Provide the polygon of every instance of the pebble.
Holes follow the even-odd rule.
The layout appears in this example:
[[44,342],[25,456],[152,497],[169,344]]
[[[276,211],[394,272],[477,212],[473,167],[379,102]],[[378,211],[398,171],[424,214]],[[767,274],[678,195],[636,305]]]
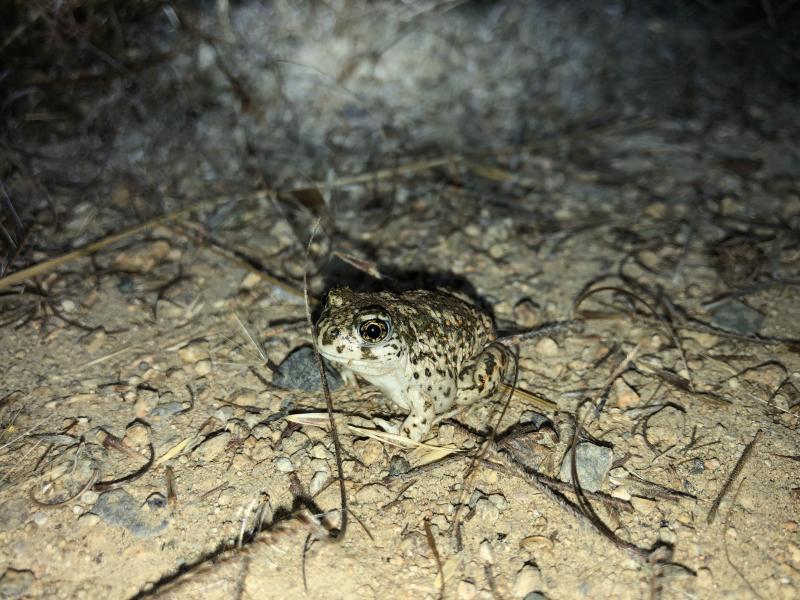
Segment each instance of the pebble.
[[211,360],[205,359],[207,360],[200,360],[194,364],[194,368],[195,374],[202,377],[209,374],[212,370],[213,366]]
[[477,522],[492,525],[500,518],[500,511],[497,506],[488,501],[486,498],[481,498],[475,505],[474,512],[474,517]]
[[146,272],[150,271],[169,255],[170,251],[170,246],[168,242],[163,240],[157,240],[117,254],[114,259],[113,264],[115,268],[124,271],[135,271]]
[[376,440],[372,439],[368,439],[355,442],[353,445],[356,455],[360,458],[362,462],[369,466],[375,464],[379,463],[383,460],[384,449],[382,444]]
[[326,485],[329,479],[329,474],[324,471],[316,471],[313,476],[310,483],[309,488],[310,494],[314,496]]
[[542,551],[549,552],[553,546],[553,542],[549,537],[542,535],[534,535],[523,538],[520,542],[520,547],[530,551]]
[[622,487],[617,487],[611,492],[611,496],[625,501],[630,501],[632,497],[630,493],[626,488]]
[[91,512],[107,523],[124,528],[138,537],[149,537],[163,531],[168,525],[169,512],[165,502],[163,507],[157,508],[145,503],[147,510],[143,510],[142,504],[122,489],[116,489],[101,494],[93,507]]
[[95,504],[99,496],[97,492],[91,490],[87,490],[81,494],[80,498],[80,502],[85,505],[89,506]]
[[485,563],[490,564],[494,564],[494,559],[492,550],[490,542],[485,539],[481,543],[479,549],[479,556]]
[[389,490],[382,484],[374,483],[376,484],[368,484],[363,486],[356,492],[355,497],[356,501],[360,504],[376,504],[390,497]]
[[276,468],[279,472],[288,473],[294,472],[295,469],[293,465],[291,460],[287,457],[279,457],[274,460]]
[[621,376],[614,380],[613,389],[616,399],[616,406],[623,409],[638,405],[641,398],[627,383]]
[[219,456],[225,452],[229,443],[233,438],[232,434],[226,431],[207,439],[196,448],[198,459],[202,462],[212,462]]
[[14,600],[23,596],[35,581],[35,577],[32,571],[21,569],[7,568],[0,578],[0,597],[4,600]]
[[310,453],[313,458],[322,459],[327,459],[333,456],[331,452],[327,448],[324,443],[318,441],[311,449]]
[[185,364],[194,364],[199,361],[209,358],[208,343],[204,341],[199,341],[197,342],[193,342],[178,350],[178,355],[181,361]]
[[507,245],[500,243],[495,243],[490,246],[488,252],[489,256],[494,260],[498,260],[504,257],[507,253]]
[[524,598],[536,588],[541,586],[542,580],[541,573],[539,569],[531,565],[525,565],[518,573],[515,580],[512,591],[512,596],[516,598]]
[[137,418],[146,418],[159,402],[159,396],[157,392],[153,390],[145,388],[140,388],[136,390],[134,405],[134,413]]
[[79,516],[78,520],[78,524],[82,527],[89,529],[95,527],[99,523],[101,519],[98,515],[86,512]]
[[[612,449],[587,442],[582,442],[577,447],[576,464],[578,477],[581,487],[588,491],[594,492],[600,489],[613,461],[613,454]],[[560,469],[560,480],[567,482],[572,482],[571,463],[571,450],[566,453]]]
[[185,408],[182,402],[173,401],[165,403],[159,404],[150,411],[149,416],[162,418],[171,416],[181,411]]
[[559,346],[551,337],[542,337],[536,344],[534,348],[535,352],[541,356],[553,357],[559,354]]
[[256,440],[270,439],[272,432],[271,428],[267,425],[263,424],[259,424],[252,428],[251,434]]
[[[275,386],[285,389],[308,391],[320,391],[322,388],[318,369],[314,355],[313,348],[309,346],[304,346],[295,350],[285,357],[272,377],[272,382]],[[325,362],[325,370],[329,387],[331,391],[337,390],[343,385],[343,381],[338,373]]]
[[255,390],[245,388],[241,388],[232,393],[228,398],[228,401],[237,406],[255,406],[258,400],[258,396]]
[[541,322],[541,309],[530,298],[523,298],[513,307],[513,316],[516,323],[520,326],[526,328],[533,328]]
[[656,507],[656,502],[652,499],[635,496],[633,496],[630,501],[635,510],[643,514],[650,514]]
[[150,428],[145,424],[141,422],[133,422],[127,429],[123,440],[126,445],[131,448],[139,448],[147,446],[149,444],[150,436]]
[[495,505],[500,511],[504,510],[508,504],[506,498],[501,494],[492,494],[488,496],[488,501]]
[[474,582],[470,580],[461,580],[458,584],[456,592],[458,600],[474,600],[477,596],[478,590]]
[[260,284],[263,280],[262,276],[258,273],[250,272],[245,277],[240,284],[241,289],[249,290],[254,288]]
[[764,314],[738,300],[733,299],[716,306],[712,312],[712,324],[721,329],[741,335],[754,335],[759,332],[765,318]]
[[27,522],[30,518],[29,505],[27,498],[16,497],[8,500],[0,506],[0,532],[5,532],[13,530]]
[[288,455],[294,454],[310,443],[308,438],[303,431],[295,431],[289,436],[283,439],[280,444],[280,449]]
[[411,466],[407,458],[403,455],[398,454],[392,456],[390,460],[388,472],[389,476],[394,476],[406,473],[410,470]]
[[37,511],[32,517],[32,521],[37,527],[41,527],[46,524],[48,520],[48,516],[42,511]]

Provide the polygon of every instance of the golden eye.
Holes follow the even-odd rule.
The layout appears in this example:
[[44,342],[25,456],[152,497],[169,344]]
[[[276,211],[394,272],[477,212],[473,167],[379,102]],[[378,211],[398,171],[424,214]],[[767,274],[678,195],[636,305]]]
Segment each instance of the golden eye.
[[378,343],[385,339],[389,332],[389,323],[384,320],[376,318],[372,318],[364,321],[359,327],[359,334],[363,340],[369,343]]

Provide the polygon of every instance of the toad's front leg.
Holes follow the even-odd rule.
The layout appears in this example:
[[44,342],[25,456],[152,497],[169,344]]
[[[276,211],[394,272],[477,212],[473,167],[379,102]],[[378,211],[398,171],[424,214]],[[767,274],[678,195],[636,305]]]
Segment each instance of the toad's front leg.
[[411,388],[407,390],[405,399],[410,409],[410,413],[403,422],[401,429],[402,434],[414,441],[421,441],[429,432],[434,423],[435,416],[434,403],[433,399],[425,395],[419,390],[415,388]]

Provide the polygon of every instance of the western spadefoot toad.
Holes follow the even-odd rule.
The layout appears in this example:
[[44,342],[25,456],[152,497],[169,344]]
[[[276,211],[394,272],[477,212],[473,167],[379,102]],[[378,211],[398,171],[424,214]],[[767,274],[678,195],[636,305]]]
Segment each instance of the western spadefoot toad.
[[327,303],[317,324],[317,342],[321,355],[376,385],[400,410],[409,413],[399,431],[416,442],[425,437],[436,422],[493,395],[501,383],[508,358],[503,348],[494,342],[495,332],[491,319],[465,300],[443,291],[416,290],[397,294],[388,292],[366,293],[354,292],[347,288],[336,288],[328,294]]

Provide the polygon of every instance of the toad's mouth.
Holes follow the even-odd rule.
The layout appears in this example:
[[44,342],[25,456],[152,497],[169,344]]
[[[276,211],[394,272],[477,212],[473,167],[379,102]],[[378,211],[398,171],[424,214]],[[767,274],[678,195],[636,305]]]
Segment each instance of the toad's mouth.
[[318,348],[320,355],[336,365],[348,368],[358,374],[365,375],[384,375],[393,371],[393,366],[384,363],[376,358],[366,359],[360,357],[346,356],[334,351],[327,349],[320,345]]

